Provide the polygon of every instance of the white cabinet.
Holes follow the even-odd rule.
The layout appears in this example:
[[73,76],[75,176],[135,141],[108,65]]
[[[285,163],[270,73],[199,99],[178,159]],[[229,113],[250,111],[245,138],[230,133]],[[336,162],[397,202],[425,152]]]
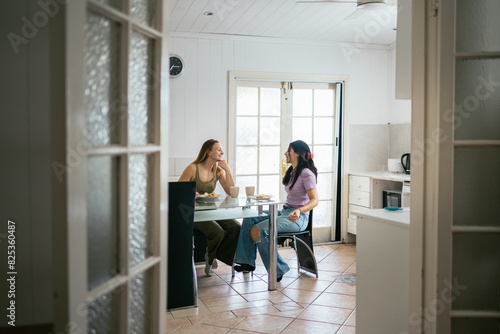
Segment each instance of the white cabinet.
[[358,224],[356,240],[357,265],[356,300],[356,333],[408,333],[409,275],[409,218],[410,212],[408,208],[398,211],[387,211],[382,209],[372,210],[363,209],[358,212]]
[[412,9],[411,11],[412,4],[412,0],[399,0],[398,3],[397,28],[396,51],[395,91],[395,99],[411,99],[411,41]]
[[370,177],[362,176],[349,175],[349,204],[348,227],[348,233],[356,234],[356,230],[357,228],[356,223],[357,217],[351,212],[361,208],[370,208],[371,202],[371,182]]
[[355,234],[357,233],[357,216],[352,212],[357,210],[366,208],[371,209],[378,209],[383,208],[383,197],[382,192],[385,190],[390,190],[401,191],[405,181],[410,181],[410,176],[408,175],[385,172],[367,172],[363,173],[353,173],[349,174],[349,192],[348,197],[349,213],[347,219],[347,229],[348,233]]

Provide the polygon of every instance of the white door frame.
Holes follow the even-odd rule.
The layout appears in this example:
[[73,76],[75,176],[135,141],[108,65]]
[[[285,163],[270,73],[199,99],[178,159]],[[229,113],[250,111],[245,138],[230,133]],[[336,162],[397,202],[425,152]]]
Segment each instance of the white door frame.
[[[343,93],[344,113],[342,116],[342,127],[341,174],[342,190],[341,207],[336,209],[341,211],[341,239],[344,243],[348,240],[347,225],[347,219],[348,209],[347,202],[348,194],[347,175],[349,168],[349,150],[346,149],[349,145],[349,76],[345,75],[309,74],[302,74],[271,72],[230,71],[229,70],[228,81],[228,129],[227,138],[234,138],[236,120],[234,114],[236,107],[236,98],[235,93],[237,80],[244,80],[263,81],[267,80],[289,82],[323,82],[327,83],[344,82]],[[234,166],[234,157],[236,153],[236,146],[230,142],[228,144],[228,163]]]

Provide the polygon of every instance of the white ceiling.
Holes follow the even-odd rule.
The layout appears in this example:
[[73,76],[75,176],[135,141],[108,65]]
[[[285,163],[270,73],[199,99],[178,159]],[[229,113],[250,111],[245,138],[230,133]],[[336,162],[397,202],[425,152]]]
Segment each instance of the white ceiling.
[[[388,45],[396,42],[396,6],[386,6],[378,10],[361,9],[361,17],[345,19],[358,8],[355,3],[297,3],[297,0],[171,0],[170,11],[170,31],[178,33],[197,33],[248,36],[259,36],[291,39]],[[212,16],[203,15],[208,11],[214,12]]]

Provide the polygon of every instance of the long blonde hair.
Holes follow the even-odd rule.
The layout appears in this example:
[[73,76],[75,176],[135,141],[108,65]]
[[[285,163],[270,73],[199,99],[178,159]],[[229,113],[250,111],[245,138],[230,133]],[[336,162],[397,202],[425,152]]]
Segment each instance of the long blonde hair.
[[[202,146],[197,157],[193,162],[193,164],[199,164],[205,162],[208,157],[208,152],[212,150],[213,146],[217,143],[219,143],[220,142],[214,139],[210,139],[206,141],[205,141]],[[213,169],[214,175],[217,171],[218,167],[218,163],[215,163]]]

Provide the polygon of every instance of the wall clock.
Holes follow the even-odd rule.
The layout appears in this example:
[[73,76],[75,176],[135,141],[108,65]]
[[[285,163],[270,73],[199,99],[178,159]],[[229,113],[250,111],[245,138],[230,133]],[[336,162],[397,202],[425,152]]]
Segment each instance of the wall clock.
[[182,58],[177,55],[171,55],[170,58],[170,77],[178,77],[182,72],[184,68],[184,63],[182,59]]

